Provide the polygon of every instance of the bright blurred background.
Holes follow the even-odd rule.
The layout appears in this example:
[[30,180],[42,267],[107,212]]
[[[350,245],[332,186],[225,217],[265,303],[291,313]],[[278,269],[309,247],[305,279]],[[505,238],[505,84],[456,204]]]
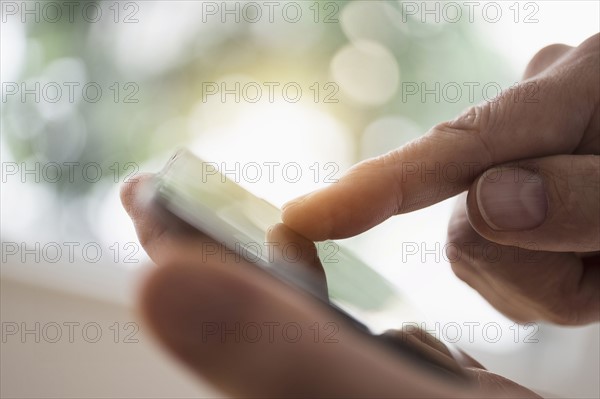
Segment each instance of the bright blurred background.
[[[62,2],[2,2],[1,31],[1,154],[2,322],[88,320],[136,320],[130,309],[137,279],[147,261],[118,199],[118,187],[133,171],[157,171],[175,148],[186,145],[207,160],[225,164],[231,170],[237,163],[295,162],[302,167],[303,177],[294,182],[275,172],[275,181],[242,182],[248,189],[278,205],[294,197],[324,185],[329,171],[337,176],[357,161],[388,151],[422,135],[428,128],[495,94],[495,88],[513,86],[536,51],[556,41],[574,46],[600,30],[598,1],[476,2],[471,21],[466,3],[379,1],[223,2],[198,1],[75,2],[72,16]],[[453,199],[392,220],[351,241],[358,255],[390,279],[432,319],[443,323],[498,323],[503,336],[493,343],[477,329],[473,340],[464,335],[458,344],[491,369],[530,387],[571,397],[599,397],[599,326],[569,328],[541,325],[535,333],[536,343],[522,342],[529,330],[513,325],[452,274],[442,255],[447,222]],[[128,397],[214,395],[206,386],[197,384],[145,339],[135,345],[105,345],[102,349],[84,342],[62,345],[19,341],[2,335],[2,397]],[[408,242],[435,252],[409,256],[398,249]],[[421,88],[433,89],[451,87],[422,97]],[[240,87],[239,97],[220,91]],[[475,83],[472,99],[467,87]],[[316,163],[320,178],[313,178]],[[74,256],[66,256],[71,244]]]

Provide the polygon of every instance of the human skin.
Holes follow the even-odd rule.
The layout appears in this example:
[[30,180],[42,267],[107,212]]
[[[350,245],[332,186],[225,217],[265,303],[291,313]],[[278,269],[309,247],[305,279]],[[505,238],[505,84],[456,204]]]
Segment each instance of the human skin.
[[[453,270],[501,311],[518,321],[547,320],[564,324],[583,324],[599,320],[600,269],[596,255],[599,248],[600,115],[598,108],[600,93],[600,38],[597,34],[576,48],[556,44],[541,50],[532,60],[525,73],[523,85],[535,84],[537,103],[525,103],[514,100],[522,85],[507,91],[496,101],[473,107],[454,120],[437,125],[424,136],[388,154],[356,165],[337,183],[284,206],[283,225],[274,226],[266,241],[300,243],[307,257],[301,265],[323,277],[320,263],[314,261],[312,241],[353,236],[365,231],[392,216],[428,206],[461,193],[447,232],[454,251],[472,242],[497,244],[503,255],[492,263],[480,253],[458,259],[449,252]],[[220,251],[207,257],[201,245],[212,240],[187,226],[161,218],[152,206],[137,194],[150,176],[142,175],[122,187],[122,202],[135,224],[140,241],[158,267],[151,268],[140,291],[139,308],[147,325],[161,343],[200,376],[231,396],[271,397],[536,397],[531,391],[486,370],[467,355],[457,361],[474,383],[467,386],[455,385],[423,371],[409,361],[374,344],[325,307],[257,270],[245,261],[228,261]],[[304,326],[332,322],[339,326],[336,343],[315,342],[307,335],[295,343],[281,341],[253,343],[228,339],[201,340],[203,323],[267,323],[294,321]],[[418,174],[403,174],[403,164],[442,165],[452,162],[464,166],[457,180],[449,182]],[[422,349],[453,362],[444,348],[425,339]],[[518,261],[503,256],[516,245],[528,255]],[[500,167],[499,178],[489,178]]]
[[[137,175],[123,186],[121,194],[123,204],[133,220],[141,243],[157,267],[150,267],[141,285],[138,307],[146,326],[167,349],[201,378],[231,397],[274,398],[325,398],[474,397],[537,397],[534,393],[511,381],[487,371],[478,362],[464,354],[456,360],[439,341],[421,332],[388,331],[388,335],[416,348],[425,356],[432,357],[449,368],[462,370],[470,382],[466,385],[456,384],[418,367],[408,359],[367,338],[337,314],[309,296],[287,286],[241,258],[236,260],[207,236],[171,216],[141,195],[153,175]],[[318,289],[325,294],[327,289],[324,273],[313,243],[281,223],[270,229],[264,242],[276,243],[275,248],[284,248],[288,242],[299,246],[301,258],[290,265],[311,272]],[[300,328],[301,339],[293,342],[279,331],[267,340],[268,328],[262,327],[262,338],[255,342],[243,333],[239,339],[232,332],[251,324],[255,326],[282,325],[295,322]],[[231,331],[228,335],[207,333],[207,326]],[[325,338],[331,331],[322,327],[336,325],[335,335]],[[320,327],[321,338],[315,340],[314,325]],[[275,250],[275,259],[284,257]],[[211,244],[211,252],[204,251]]]
[[[435,126],[424,136],[392,152],[356,165],[334,185],[307,195],[284,205],[283,222],[312,241],[349,237],[363,232],[392,216],[419,209],[460,194],[448,228],[448,258],[456,275],[474,288],[494,306],[509,317],[520,322],[543,320],[565,325],[578,325],[600,321],[600,156],[600,35],[595,35],[575,48],[559,44],[545,47],[530,61],[520,85],[505,92],[496,100],[473,107],[455,119]],[[463,167],[449,182],[440,174],[409,173],[407,165],[430,171],[448,165]],[[535,102],[526,102],[524,93],[532,87],[535,91]],[[483,250],[486,246],[492,249],[487,255]]]

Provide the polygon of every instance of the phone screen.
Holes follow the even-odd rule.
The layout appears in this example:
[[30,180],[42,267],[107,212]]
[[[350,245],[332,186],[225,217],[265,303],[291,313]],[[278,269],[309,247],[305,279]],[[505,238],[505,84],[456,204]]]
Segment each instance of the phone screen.
[[[272,261],[272,254],[265,240],[267,228],[281,222],[281,211],[275,206],[251,193],[219,172],[214,163],[203,161],[187,150],[180,150],[157,176],[156,189],[166,207],[177,216],[258,266],[282,278],[315,296],[309,285],[303,284],[303,276],[282,276]],[[398,325],[398,321],[409,321],[418,320],[418,312],[398,291],[391,283],[341,244],[333,241],[317,242],[318,254],[326,274],[330,301],[366,325],[375,334]]]

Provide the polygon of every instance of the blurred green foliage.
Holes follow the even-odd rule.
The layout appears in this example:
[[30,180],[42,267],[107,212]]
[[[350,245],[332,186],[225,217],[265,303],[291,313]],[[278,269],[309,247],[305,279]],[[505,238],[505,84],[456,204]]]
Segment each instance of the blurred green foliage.
[[[64,18],[56,23],[26,23],[26,46],[24,66],[16,83],[43,81],[49,65],[58,60],[67,59],[84,65],[86,82],[98,82],[103,89],[103,98],[97,102],[76,101],[68,110],[57,117],[47,117],[34,101],[22,101],[15,95],[4,104],[2,113],[4,138],[16,158],[22,160],[57,161],[96,162],[102,165],[107,184],[111,184],[114,171],[109,168],[115,163],[142,162],[167,149],[188,142],[196,134],[185,129],[170,131],[166,137],[157,137],[157,128],[168,121],[186,119],[202,97],[202,82],[215,81],[227,74],[246,74],[258,81],[290,81],[323,82],[331,81],[330,62],[337,51],[349,42],[340,17],[354,1],[321,2],[336,10],[337,23],[302,22],[307,33],[317,28],[322,30],[318,39],[308,46],[298,46],[295,40],[300,36],[284,37],[285,47],[266,45],[251,33],[254,23],[242,20],[230,31],[217,24],[203,26],[197,31],[176,29],[182,22],[178,19],[199,9],[185,9],[198,2],[136,2],[139,8],[138,23],[128,30],[161,29],[165,35],[179,35],[163,44],[157,42],[147,62],[159,62],[173,42],[183,43],[185,51],[179,53],[178,59],[158,72],[137,75],[135,69],[128,70],[115,56],[115,49],[126,34],[121,23],[115,23],[108,17],[98,23],[89,23],[78,17],[73,23]],[[497,82],[505,87],[510,84],[511,71],[506,71],[475,26],[463,19],[460,23],[427,24],[410,17],[403,22],[400,2],[388,1],[385,10],[395,10],[396,14],[379,13],[381,21],[367,20],[361,32],[366,39],[377,41],[388,49],[398,64],[401,82],[425,82],[431,87],[437,82]],[[425,132],[432,124],[451,117],[470,105],[465,95],[458,103],[423,101],[417,95],[404,102],[399,88],[392,99],[381,105],[371,107],[356,103],[342,94],[338,103],[319,105],[326,111],[346,125],[350,132],[348,139],[358,142],[367,124],[383,116],[401,116],[413,121]],[[91,187],[76,173],[76,184],[52,184],[53,188],[68,196],[84,195]],[[109,100],[115,93],[108,88],[116,81],[120,86],[120,96],[130,92],[123,85],[133,81],[139,90],[135,95],[137,103]],[[286,34],[279,24],[265,27],[273,37]],[[148,18],[150,9],[160,6],[167,11],[159,18]],[[214,35],[213,45],[205,45],[207,35]],[[201,14],[196,14],[197,26],[203,25]],[[379,7],[378,2],[369,2],[368,6]],[[53,104],[45,104],[52,115]],[[106,12],[109,3],[100,2]],[[482,100],[478,91],[476,101]],[[411,134],[404,141],[415,137]]]

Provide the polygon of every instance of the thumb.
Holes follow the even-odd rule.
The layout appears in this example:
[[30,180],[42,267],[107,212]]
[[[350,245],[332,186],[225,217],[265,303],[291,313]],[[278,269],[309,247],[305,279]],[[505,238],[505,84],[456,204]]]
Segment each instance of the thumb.
[[470,223],[477,232],[488,240],[501,244],[537,250],[585,252],[600,250],[600,156],[592,155],[560,155],[522,161],[517,163],[495,167],[488,170],[474,182],[470,189],[467,199],[467,211]]

